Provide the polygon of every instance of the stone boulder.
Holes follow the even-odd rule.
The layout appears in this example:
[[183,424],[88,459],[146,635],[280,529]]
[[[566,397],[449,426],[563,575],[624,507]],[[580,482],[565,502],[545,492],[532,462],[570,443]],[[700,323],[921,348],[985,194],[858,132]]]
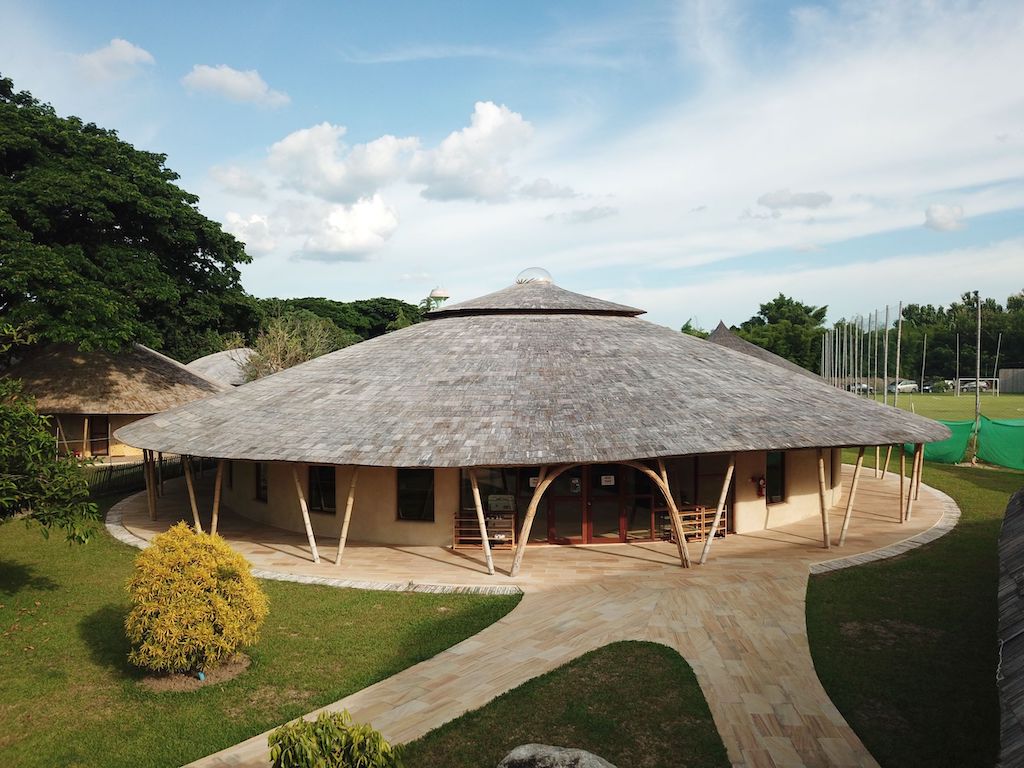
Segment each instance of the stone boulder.
[[611,763],[598,756],[583,750],[536,744],[529,744],[516,747],[500,762],[497,768],[616,768]]

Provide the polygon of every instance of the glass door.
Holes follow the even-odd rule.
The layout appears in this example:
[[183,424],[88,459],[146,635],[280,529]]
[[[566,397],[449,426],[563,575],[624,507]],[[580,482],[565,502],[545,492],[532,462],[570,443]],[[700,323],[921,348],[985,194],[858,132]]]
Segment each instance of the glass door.
[[580,543],[584,542],[584,510],[585,506],[584,477],[584,467],[576,467],[562,473],[551,485],[547,492],[548,504],[549,543]]
[[587,468],[589,477],[587,485],[588,495],[587,503],[589,530],[589,543],[607,543],[623,541],[622,522],[621,477],[625,468],[615,465],[594,465]]

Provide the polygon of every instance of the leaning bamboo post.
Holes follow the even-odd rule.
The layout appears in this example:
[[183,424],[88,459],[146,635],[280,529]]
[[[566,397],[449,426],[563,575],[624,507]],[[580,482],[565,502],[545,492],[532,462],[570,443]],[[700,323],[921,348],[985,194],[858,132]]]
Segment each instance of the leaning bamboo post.
[[164,491],[163,464],[163,452],[157,452],[157,461],[156,466],[157,482],[156,484],[158,496],[162,496]]
[[319,562],[319,555],[309,516],[308,506],[306,500],[298,474],[296,466],[292,464],[292,475],[296,490],[302,517],[314,564]]
[[64,446],[65,453],[70,455],[71,451],[65,430],[63,428],[59,415],[55,417],[58,431],[58,435]]
[[828,515],[829,506],[826,501],[826,488],[825,479],[824,456],[823,449],[819,448],[817,451],[818,475],[819,483],[819,501],[822,520],[823,538],[823,545],[825,549],[831,549],[830,534],[830,525]]
[[215,535],[217,532],[222,486],[222,481],[224,469],[226,462],[224,459],[219,459],[217,463],[214,486],[214,496],[212,510],[211,535]]
[[722,487],[711,529],[705,541],[699,563],[702,565],[706,563],[710,550],[712,542],[717,532],[725,506],[729,489],[735,469],[735,454],[730,454],[729,462],[725,478]]
[[488,535],[477,478],[473,467],[468,470],[481,537],[483,550],[489,575],[494,575],[494,568],[491,550]]
[[669,515],[674,534],[677,541],[677,546],[681,562],[684,568],[689,568],[691,564],[682,524],[681,517],[670,488],[667,470],[663,459],[659,458],[658,463],[659,472],[663,486],[662,491],[665,496],[668,505]]
[[202,532],[201,524],[197,506],[191,460],[191,456],[185,456],[181,458],[184,462],[185,477],[195,528],[197,532]]
[[907,521],[905,501],[905,481],[906,461],[905,452],[902,445],[900,447],[900,479],[899,484],[900,506],[900,523]]
[[537,485],[535,489],[523,523],[509,575],[513,577],[518,574],[540,500],[550,483],[565,471],[577,465],[564,465],[549,472],[549,467],[541,467]]
[[840,547],[844,545],[851,517],[860,474],[862,469],[865,451],[865,447],[862,445],[859,449],[852,482],[838,544]]
[[879,465],[880,463],[880,446],[876,445],[875,448],[874,474],[874,478],[878,478],[880,469]]
[[882,470],[881,479],[884,480],[890,464],[891,455],[892,451],[892,445],[887,445],[886,452],[886,456],[884,464]]
[[918,475],[920,471],[919,454],[921,453],[920,449],[924,444],[915,444],[910,481],[907,493],[906,506],[906,518],[908,521],[912,518],[913,504],[916,497],[915,492],[918,480]]
[[335,560],[335,566],[340,566],[347,539],[351,517],[353,509],[359,470],[359,466],[354,466],[352,476],[349,487],[342,527],[339,539],[338,549]]

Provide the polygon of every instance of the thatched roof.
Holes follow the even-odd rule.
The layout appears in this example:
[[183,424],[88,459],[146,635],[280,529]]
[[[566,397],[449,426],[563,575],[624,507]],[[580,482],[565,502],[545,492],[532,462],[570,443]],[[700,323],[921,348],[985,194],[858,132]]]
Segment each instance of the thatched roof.
[[523,313],[609,315],[634,316],[645,314],[644,310],[610,302],[565,290],[547,282],[530,282],[515,284],[502,290],[473,299],[433,310],[427,316],[433,318],[479,314]]
[[241,347],[207,355],[192,361],[184,366],[189,370],[205,378],[214,380],[229,386],[239,386],[247,381],[242,368],[255,351],[247,347]]
[[[357,344],[222,394],[120,428],[117,438],[133,446],[219,458],[391,466],[432,466],[533,465],[552,462],[597,462],[715,452],[931,441],[947,438],[949,431],[937,422],[861,399],[812,378],[629,315],[562,313],[576,295],[548,285],[553,310],[546,314],[530,284],[503,290],[500,311],[468,315],[432,313],[434,319]],[[522,290],[527,310],[511,312],[512,297]]]
[[744,339],[729,329],[722,321],[709,335],[707,341],[744,353],[759,359],[779,366],[791,371],[820,380],[819,376],[797,364],[750,342]]
[[71,344],[52,344],[30,352],[27,357],[4,373],[22,381],[24,390],[36,398],[38,411],[42,413],[135,414],[154,414],[222,392],[227,387],[190,371],[180,363],[138,343],[116,354],[103,350],[81,351]]

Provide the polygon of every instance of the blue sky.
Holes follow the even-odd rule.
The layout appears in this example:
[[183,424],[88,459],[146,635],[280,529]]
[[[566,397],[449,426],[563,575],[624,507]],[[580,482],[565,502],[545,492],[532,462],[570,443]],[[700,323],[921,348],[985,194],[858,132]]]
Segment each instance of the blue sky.
[[867,313],[895,302],[947,303],[971,288],[1000,300],[1024,287],[1024,17],[1015,2],[785,4],[728,2],[634,3],[133,3],[0,0],[0,71],[57,109],[114,129],[137,146],[164,153],[204,211],[246,242],[255,262],[243,270],[243,284],[256,295],[358,298],[387,294],[415,301],[439,285],[457,300],[504,287],[526,266],[545,266],[564,287],[647,308],[652,320],[669,325],[738,323],[779,292],[830,308],[830,319]]

